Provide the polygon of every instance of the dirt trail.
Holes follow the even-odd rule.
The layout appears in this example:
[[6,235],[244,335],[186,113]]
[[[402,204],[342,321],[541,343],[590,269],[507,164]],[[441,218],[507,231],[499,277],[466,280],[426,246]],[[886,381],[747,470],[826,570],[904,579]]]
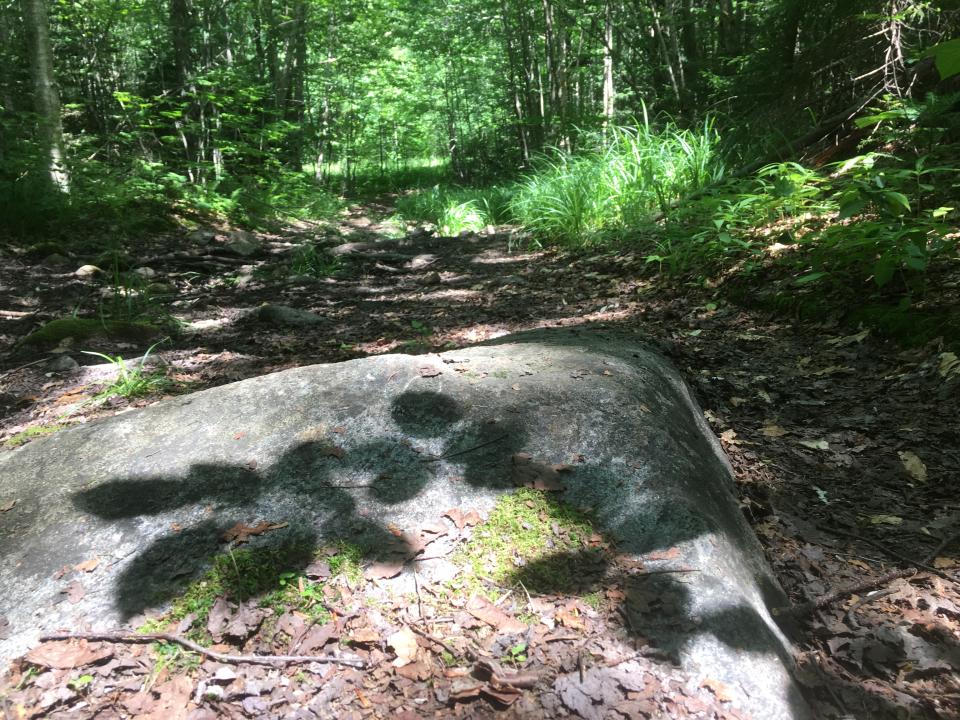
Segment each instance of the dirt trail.
[[[388,352],[423,353],[458,347],[529,328],[579,324],[638,329],[670,356],[685,374],[737,470],[741,502],[785,588],[798,604],[911,567],[918,572],[840,597],[805,618],[799,661],[802,679],[825,717],[839,716],[839,708],[858,717],[893,717],[905,708],[918,717],[959,717],[960,601],[957,584],[960,520],[955,484],[960,476],[960,432],[955,413],[960,377],[944,377],[937,346],[905,351],[890,342],[832,324],[805,325],[725,303],[703,287],[677,287],[649,275],[643,257],[629,252],[596,255],[525,249],[511,232],[440,239],[419,232],[397,240],[383,236],[389,227],[355,207],[333,232],[305,226],[264,238],[258,254],[238,262],[217,251],[219,238],[202,246],[186,236],[152,238],[136,251],[169,289],[154,302],[186,325],[184,332],[156,350],[183,393],[289,367]],[[0,430],[7,439],[31,426],[77,422],[157,399],[89,401],[110,370],[77,350],[92,349],[135,358],[145,349],[122,344],[69,347],[80,368],[55,372],[42,353],[15,351],[13,344],[41,322],[66,314],[110,285],[105,275],[78,279],[69,266],[58,273],[14,255],[5,257],[0,272]],[[327,276],[298,275],[291,266],[303,241],[314,241]],[[308,324],[284,325],[259,309],[264,303],[314,313]]]

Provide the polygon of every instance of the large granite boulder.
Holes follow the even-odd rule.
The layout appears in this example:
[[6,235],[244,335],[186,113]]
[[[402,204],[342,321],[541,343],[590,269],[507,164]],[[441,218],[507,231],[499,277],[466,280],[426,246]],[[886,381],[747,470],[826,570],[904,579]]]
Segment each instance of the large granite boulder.
[[[451,507],[491,508],[499,494],[513,487],[517,452],[557,464],[579,460],[564,477],[563,500],[587,509],[623,553],[646,557],[648,569],[682,567],[693,572],[650,574],[634,604],[655,607],[630,621],[639,635],[653,639],[695,677],[718,679],[734,690],[735,704],[759,719],[808,717],[790,674],[790,646],[768,611],[785,600],[735,502],[730,468],[685,385],[668,362],[630,335],[544,330],[437,356],[390,355],[295,369],[208,390],[61,433],[0,456],[0,506],[15,500],[13,508],[0,514],[0,614],[10,623],[0,653],[5,660],[25,650],[43,630],[74,627],[113,628],[172,597],[185,579],[198,575],[221,548],[221,534],[237,522],[282,521],[290,524],[253,541],[267,543],[287,538],[391,540],[388,525],[411,528],[431,521]],[[95,568],[77,581],[59,570],[96,559]]]

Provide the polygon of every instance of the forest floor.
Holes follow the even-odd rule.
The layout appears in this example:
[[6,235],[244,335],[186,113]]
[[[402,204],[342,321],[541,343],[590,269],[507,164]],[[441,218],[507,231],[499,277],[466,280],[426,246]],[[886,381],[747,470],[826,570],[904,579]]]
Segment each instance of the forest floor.
[[[797,673],[820,717],[960,717],[960,546],[960,505],[952,491],[960,474],[960,435],[955,406],[960,378],[946,371],[950,361],[936,344],[910,350],[834,321],[801,323],[729,303],[719,290],[671,283],[650,275],[643,257],[625,251],[597,254],[528,249],[510,230],[450,239],[419,232],[400,239],[386,237],[389,206],[377,203],[352,207],[331,227],[304,225],[253,238],[257,251],[241,259],[227,253],[223,234],[152,236],[128,251],[159,289],[151,303],[185,323],[183,331],[154,349],[173,384],[166,393],[184,393],[284,369],[390,352],[433,353],[532,328],[578,325],[638,330],[675,362],[693,389],[735,469],[742,508],[794,604],[815,603],[801,618]],[[336,717],[421,717],[453,707],[459,717],[565,715],[573,709],[590,718],[603,700],[603,682],[583,683],[581,706],[568,697],[548,708],[537,677],[572,669],[617,665],[605,655],[603,638],[625,620],[601,603],[591,609],[575,598],[551,598],[540,603],[564,636],[504,668],[486,664],[484,681],[465,685],[463,656],[445,657],[436,642],[442,626],[421,624],[415,670],[393,667],[394,645],[358,640],[368,622],[345,605],[324,640],[349,639],[371,668],[364,671],[330,665],[308,677],[298,668],[226,667],[207,659],[194,673],[206,673],[216,690],[191,717],[283,715],[308,706],[303,690],[320,695]],[[90,299],[117,295],[110,273],[78,277],[74,271],[89,260],[78,256],[41,264],[13,252],[0,263],[0,440],[12,446],[64,426],[154,403],[160,397],[95,399],[116,368],[93,356],[76,354],[94,343],[61,344],[55,354],[14,346],[42,322],[92,308]],[[16,662],[7,679],[8,702],[28,708],[25,716],[176,717],[172,708],[201,693],[138,644],[98,651],[100,667],[82,680],[53,663]],[[619,701],[594,717],[736,717],[719,686],[692,693],[666,682],[655,687],[619,687]],[[298,275],[290,267],[298,245],[309,240],[337,252],[319,255],[325,277]],[[96,349],[137,360],[144,344],[100,341]],[[264,640],[253,636],[239,650],[260,649]]]

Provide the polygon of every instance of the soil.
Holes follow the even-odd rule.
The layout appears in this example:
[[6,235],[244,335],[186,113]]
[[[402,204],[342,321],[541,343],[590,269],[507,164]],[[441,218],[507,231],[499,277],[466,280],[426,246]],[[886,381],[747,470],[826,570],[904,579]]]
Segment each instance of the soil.
[[[782,610],[798,619],[797,673],[819,718],[960,717],[960,593],[960,510],[955,489],[960,472],[960,429],[955,412],[960,376],[938,340],[912,350],[840,323],[799,321],[731,303],[720,288],[681,284],[653,275],[642,256],[626,251],[598,254],[529,248],[523,236],[509,229],[444,239],[419,231],[391,240],[384,203],[351,207],[334,226],[300,225],[257,237],[261,250],[249,258],[231,254],[226,229],[212,228],[212,240],[185,233],[146,238],[128,249],[131,267],[150,267],[151,300],[137,309],[176,318],[182,329],[154,349],[147,363],[173,381],[163,392],[184,393],[292,367],[391,352],[431,353],[538,327],[593,326],[637,330],[651,339],[683,372],[736,469],[740,501],[794,607]],[[542,642],[543,650],[504,670],[489,666],[490,650],[468,625],[457,662],[450,664],[431,638],[419,634],[416,669],[400,675],[388,642],[353,644],[368,665],[364,671],[330,664],[306,673],[298,665],[270,668],[205,661],[186,674],[174,672],[143,644],[89,643],[102,656],[83,672],[21,660],[8,671],[6,707],[23,706],[26,717],[176,717],[245,717],[343,717],[455,715],[461,716],[736,717],[719,687],[691,688],[679,677],[637,688],[622,679],[612,700],[600,690],[620,664],[651,662],[640,650],[626,649],[618,635],[627,621],[558,597],[542,612],[574,620],[555,623],[569,639]],[[71,265],[50,268],[15,247],[0,264],[0,441],[23,442],[27,428],[54,429],[156,402],[161,397],[95,399],[117,368],[83,349],[122,357],[135,366],[147,348],[141,343],[98,338],[45,351],[17,344],[44,322],[72,315],[90,318],[119,297],[141,301],[110,272],[78,277],[74,272],[92,258],[70,257]],[[426,636],[446,635],[442,625],[399,605],[385,611],[394,625],[356,616],[350,600],[338,595],[336,639],[373,624],[377,631],[415,621]],[[323,261],[320,277],[297,273],[291,264],[306,242],[313,243]],[[254,633],[232,652],[292,649]],[[562,672],[580,673],[583,688],[563,694],[550,684]],[[266,304],[310,312],[294,320]],[[521,684],[502,679],[511,672],[534,673]],[[242,689],[259,682],[257,694]]]

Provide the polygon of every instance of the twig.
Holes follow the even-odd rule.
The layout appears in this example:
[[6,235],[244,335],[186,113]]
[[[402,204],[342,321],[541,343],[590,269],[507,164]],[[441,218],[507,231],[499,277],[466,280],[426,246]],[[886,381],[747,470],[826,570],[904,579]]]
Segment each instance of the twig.
[[846,617],[848,625],[855,629],[859,626],[854,616],[857,610],[869,603],[887,596],[895,591],[891,588],[881,590],[866,596],[860,599],[847,610]]
[[509,435],[505,434],[486,442],[464,450],[433,457],[429,459],[420,460],[421,463],[430,463],[445,459],[462,455],[475,451],[506,439]]
[[797,617],[803,617],[817,610],[823,609],[836,602],[855,594],[874,589],[900,578],[915,574],[918,571],[914,568],[906,568],[893,571],[867,581],[835,590],[822,595],[814,600],[791,607],[773,608],[772,615],[780,617],[790,616]]
[[140,634],[132,633],[63,633],[45,635],[40,638],[40,642],[45,642],[76,639],[117,643],[150,643],[159,641],[177,644],[219,662],[231,664],[278,665],[314,663],[324,663],[337,664],[362,669],[366,667],[366,663],[358,658],[340,657],[332,655],[315,656],[259,655],[231,655],[213,651],[185,638],[169,633]]
[[412,623],[406,623],[407,627],[416,634],[419,635],[435,645],[442,649],[442,651],[448,652],[456,658],[460,659],[460,655],[455,648],[452,648],[446,645],[443,641],[421,629]]
[[944,538],[937,547],[937,548],[932,551],[923,559],[923,563],[931,563],[941,552],[960,538],[960,531]]
[[1,380],[18,371],[37,364],[48,361],[48,358],[42,358],[37,360],[21,365],[10,370],[0,376],[0,380]]
[[417,598],[418,615],[421,620],[425,617],[424,616],[422,605],[422,601],[416,568],[416,563],[412,564],[412,568],[415,590]]
[[858,534],[836,529],[817,528],[820,530],[829,534],[831,534],[847,537],[861,541],[874,547],[892,557],[908,564],[924,569],[950,581],[957,582],[954,578],[950,576],[946,573],[924,562],[920,562],[892,550],[883,544]]

